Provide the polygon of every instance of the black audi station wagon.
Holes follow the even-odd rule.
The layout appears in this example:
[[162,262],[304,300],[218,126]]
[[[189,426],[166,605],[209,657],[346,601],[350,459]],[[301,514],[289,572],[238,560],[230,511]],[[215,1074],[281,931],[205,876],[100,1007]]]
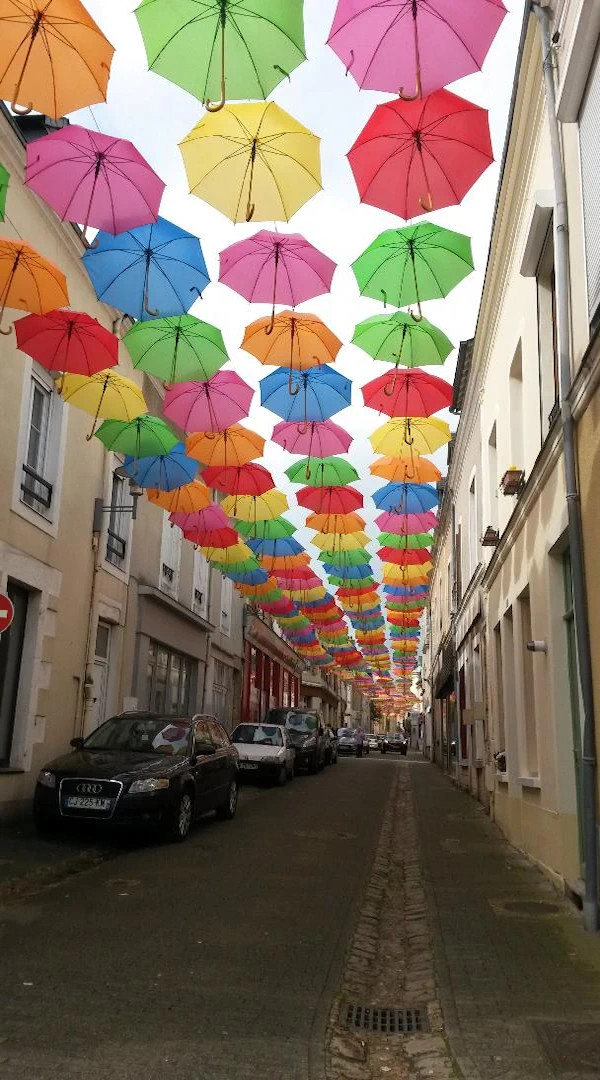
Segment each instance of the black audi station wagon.
[[73,751],[49,763],[39,773],[34,800],[34,820],[39,832],[46,832],[72,821],[92,821],[112,826],[152,827],[167,839],[184,841],[194,819],[214,809],[220,818],[232,818],[236,813],[238,792],[238,754],[221,724],[213,716],[197,715],[189,718],[146,712],[130,712],[111,717],[86,738],[72,740]]

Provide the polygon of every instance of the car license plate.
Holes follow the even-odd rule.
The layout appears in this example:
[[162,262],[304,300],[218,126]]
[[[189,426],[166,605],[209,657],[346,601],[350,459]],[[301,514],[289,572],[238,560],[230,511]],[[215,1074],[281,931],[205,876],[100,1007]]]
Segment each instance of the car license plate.
[[253,763],[247,762],[241,762],[239,766],[243,769],[255,770],[258,769],[258,765]]
[[112,799],[105,798],[87,797],[72,796],[66,799],[65,804],[68,808],[79,809],[85,809],[103,811],[110,809]]

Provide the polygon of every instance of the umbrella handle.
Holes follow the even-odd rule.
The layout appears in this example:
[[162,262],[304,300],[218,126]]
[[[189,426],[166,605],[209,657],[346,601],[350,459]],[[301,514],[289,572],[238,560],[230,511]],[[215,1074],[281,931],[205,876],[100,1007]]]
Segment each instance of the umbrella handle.
[[419,197],[419,203],[422,208],[425,212],[432,212],[434,208],[433,203],[431,192],[428,192],[426,199]]
[[[289,395],[295,397],[300,391],[300,384],[294,386],[292,380],[293,374],[293,370],[291,367],[289,373],[288,389]],[[305,425],[303,432],[298,429],[300,434],[305,434],[308,429]]]
[[412,95],[405,92],[403,87],[400,87],[398,95],[401,100],[408,102],[416,100],[422,97],[421,79],[420,70],[417,74],[415,91]]
[[265,333],[268,337],[273,333],[274,327],[275,315],[275,311],[273,307],[270,320],[268,327],[265,328]]
[[24,116],[28,115],[32,112],[33,108],[33,104],[31,103],[26,106],[19,106],[16,102],[12,101],[10,108],[15,114],[19,116]]
[[382,289],[381,291],[383,299],[384,308],[387,308],[387,293],[386,291]]
[[[0,324],[0,334],[4,336],[9,336],[13,331],[13,324],[10,324],[8,328],[4,329]],[[4,305],[0,311],[0,323],[5,313],[5,309]]]
[[221,19],[221,97],[220,101],[214,103],[207,99],[204,104],[208,113],[215,113],[221,111],[224,107],[226,103],[225,63],[225,22]]
[[396,389],[397,378],[398,374],[398,366],[396,365],[394,373],[394,377],[392,385],[386,384],[383,389],[384,395],[387,397],[393,397]]
[[421,304],[420,300],[417,300],[417,308],[418,314],[415,314],[411,307],[410,312],[411,318],[416,322],[421,322],[424,318],[421,308]]
[[144,296],[144,301],[143,306],[148,315],[155,317],[159,315],[159,309],[151,309],[149,306],[149,301],[147,289]]
[[246,209],[246,221],[249,222],[252,220],[255,210],[255,204],[251,202],[249,196]]

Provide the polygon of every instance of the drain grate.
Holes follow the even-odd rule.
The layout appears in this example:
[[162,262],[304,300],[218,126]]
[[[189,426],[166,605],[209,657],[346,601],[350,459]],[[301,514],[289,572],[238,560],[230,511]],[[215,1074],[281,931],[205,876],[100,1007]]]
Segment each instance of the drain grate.
[[346,1026],[357,1031],[385,1034],[416,1034],[429,1031],[426,1010],[419,1008],[411,1008],[405,1009],[349,1004],[346,1011]]

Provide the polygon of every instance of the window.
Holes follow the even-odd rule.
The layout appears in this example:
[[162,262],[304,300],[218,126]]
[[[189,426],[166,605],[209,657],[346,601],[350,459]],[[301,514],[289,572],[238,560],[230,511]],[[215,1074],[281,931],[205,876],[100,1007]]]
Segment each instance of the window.
[[510,450],[511,458],[510,462],[505,463],[507,468],[511,465],[519,469],[524,469],[523,409],[523,383],[522,350],[520,342],[510,367],[509,384],[509,413],[510,435]]
[[19,496],[21,503],[50,520],[54,509],[56,480],[57,481],[63,402],[53,391],[51,381],[46,383],[43,378],[36,375],[30,378],[30,394],[27,406],[26,423],[21,471],[19,479]]
[[457,528],[455,543],[455,589],[456,595],[455,600],[457,607],[460,603],[462,598],[462,527],[460,523]]
[[473,575],[478,563],[479,541],[479,524],[477,482],[476,476],[473,476],[469,488],[469,578]]
[[534,684],[533,654],[527,648],[527,642],[532,639],[531,611],[529,592],[527,588],[518,598],[518,605],[520,621],[522,684],[520,707],[521,720],[520,727],[520,751],[522,776],[538,776],[538,745],[536,711]]
[[192,689],[192,679],[195,663],[191,658],[167,648],[157,642],[150,641],[148,655],[146,689],[146,707],[151,711],[168,714],[184,714],[188,712]]
[[209,563],[201,552],[197,550],[194,553],[193,580],[192,609],[198,615],[206,619],[208,615],[209,587]]
[[231,622],[233,595],[233,584],[231,579],[223,577],[221,585],[221,606],[220,629],[224,635],[230,636],[231,632]]
[[167,513],[163,518],[163,528],[160,559],[159,584],[160,589],[175,599],[178,599],[179,589],[179,579],[182,533],[180,529],[170,524]]
[[233,667],[215,659],[214,667],[212,710],[214,714],[227,731],[232,729],[233,696],[234,672]]
[[128,481],[115,471],[113,474],[110,501],[110,512],[108,522],[106,542],[106,560],[113,565],[121,568],[125,566],[131,518],[131,514],[121,509],[127,506],[128,490]]
[[600,129],[600,50],[591,68],[588,86],[579,117],[579,126],[585,247],[589,322],[595,327],[600,311],[600,183],[598,169],[598,133]]
[[542,437],[545,436],[554,417],[554,412],[559,396],[559,384],[555,277],[553,224],[552,219],[545,239],[536,274],[538,309],[538,338],[540,377]]
[[212,744],[219,749],[226,748],[229,744],[229,740],[224,730],[220,724],[214,721],[208,721],[208,726],[210,733]]

